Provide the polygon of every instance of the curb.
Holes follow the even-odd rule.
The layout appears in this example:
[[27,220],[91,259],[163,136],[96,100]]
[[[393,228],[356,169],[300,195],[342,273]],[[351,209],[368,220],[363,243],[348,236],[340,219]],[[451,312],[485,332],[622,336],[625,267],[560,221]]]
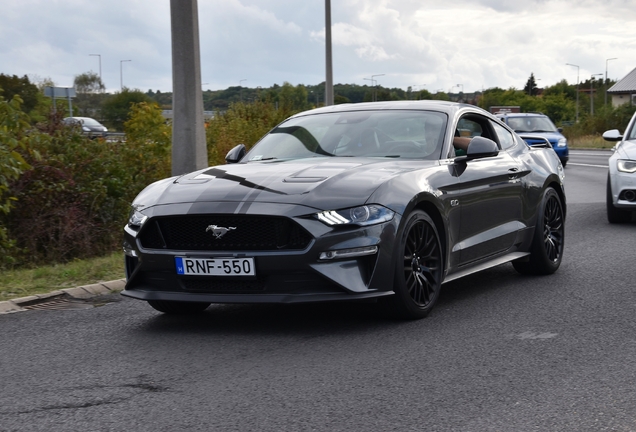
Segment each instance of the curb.
[[4,301],[0,301],[0,314],[5,314],[26,311],[25,307],[36,304],[45,302],[61,296],[69,296],[75,299],[86,299],[102,295],[118,292],[123,290],[125,286],[125,279],[120,279],[111,281],[65,289],[58,290],[43,294],[39,294],[31,296]]

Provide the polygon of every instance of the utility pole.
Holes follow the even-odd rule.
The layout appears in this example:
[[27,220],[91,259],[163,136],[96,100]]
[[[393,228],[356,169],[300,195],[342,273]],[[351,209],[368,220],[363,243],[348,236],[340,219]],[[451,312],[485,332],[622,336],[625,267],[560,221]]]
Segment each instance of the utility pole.
[[179,175],[208,167],[208,157],[205,136],[202,93],[197,0],[170,0],[172,51],[173,97],[172,167],[172,175]]
[[120,60],[120,91],[123,91],[123,62],[130,62],[133,60]]
[[326,69],[325,92],[325,106],[329,106],[334,104],[333,74],[332,67],[332,52],[331,29],[331,9],[330,0],[325,0],[325,12],[326,58]]
[[590,115],[593,116],[594,114],[594,91],[593,84],[595,75],[596,76],[603,76],[602,72],[597,74],[593,74],[591,75],[590,86]]

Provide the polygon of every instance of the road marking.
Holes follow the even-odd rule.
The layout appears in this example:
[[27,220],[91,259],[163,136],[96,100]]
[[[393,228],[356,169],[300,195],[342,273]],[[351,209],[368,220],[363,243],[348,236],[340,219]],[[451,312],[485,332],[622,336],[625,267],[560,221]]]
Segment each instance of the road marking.
[[604,168],[606,169],[610,167],[606,165],[598,165],[588,164],[574,163],[570,162],[566,165],[571,166],[584,166],[591,167]]

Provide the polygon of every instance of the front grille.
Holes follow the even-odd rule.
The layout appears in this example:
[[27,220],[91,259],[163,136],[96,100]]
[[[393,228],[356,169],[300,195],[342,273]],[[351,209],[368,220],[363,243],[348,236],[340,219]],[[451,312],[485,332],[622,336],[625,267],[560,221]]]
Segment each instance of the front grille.
[[[288,250],[304,250],[313,239],[306,231],[293,221],[285,217],[267,216],[232,215],[185,215],[181,216],[159,217],[148,220],[139,235],[143,248],[156,249],[206,251],[265,251]],[[228,229],[227,233],[218,239],[214,234],[213,225]]]

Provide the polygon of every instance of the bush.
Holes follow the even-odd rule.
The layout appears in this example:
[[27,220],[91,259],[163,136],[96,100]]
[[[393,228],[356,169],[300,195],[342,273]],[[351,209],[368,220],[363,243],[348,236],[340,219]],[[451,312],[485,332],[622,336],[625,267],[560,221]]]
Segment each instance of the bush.
[[170,127],[165,124],[160,110],[155,104],[142,104],[133,105],[130,118],[126,123],[128,138],[126,142],[111,142],[100,139],[92,140],[81,134],[80,128],[64,127],[59,116],[51,115],[49,121],[38,125],[39,129],[30,132],[28,144],[23,151],[24,158],[31,166],[21,177],[11,183],[11,192],[16,197],[15,206],[7,217],[9,234],[23,253],[17,255],[19,265],[66,262],[75,258],[86,258],[103,255],[119,248],[122,235],[121,230],[127,219],[130,201],[149,183],[168,176],[170,171]]
[[251,104],[239,103],[231,104],[227,111],[214,117],[206,127],[209,165],[225,164],[225,156],[229,150],[239,144],[245,144],[249,150],[262,136],[286,118],[296,112],[285,104],[279,109],[271,102],[259,101]]
[[580,137],[592,135],[599,136],[604,132],[611,129],[617,129],[624,132],[631,118],[636,111],[636,107],[626,104],[615,108],[610,106],[604,106],[598,109],[594,116],[587,115],[582,118],[579,122],[564,128],[563,134],[570,140],[578,139]]
[[18,150],[25,148],[25,144],[28,139],[26,132],[29,126],[28,117],[20,108],[21,100],[19,96],[14,96],[9,103],[0,96],[0,217],[0,267],[14,262],[15,242],[10,239],[6,224],[6,219],[16,198],[10,188],[11,182],[18,178],[25,169],[30,168]]

